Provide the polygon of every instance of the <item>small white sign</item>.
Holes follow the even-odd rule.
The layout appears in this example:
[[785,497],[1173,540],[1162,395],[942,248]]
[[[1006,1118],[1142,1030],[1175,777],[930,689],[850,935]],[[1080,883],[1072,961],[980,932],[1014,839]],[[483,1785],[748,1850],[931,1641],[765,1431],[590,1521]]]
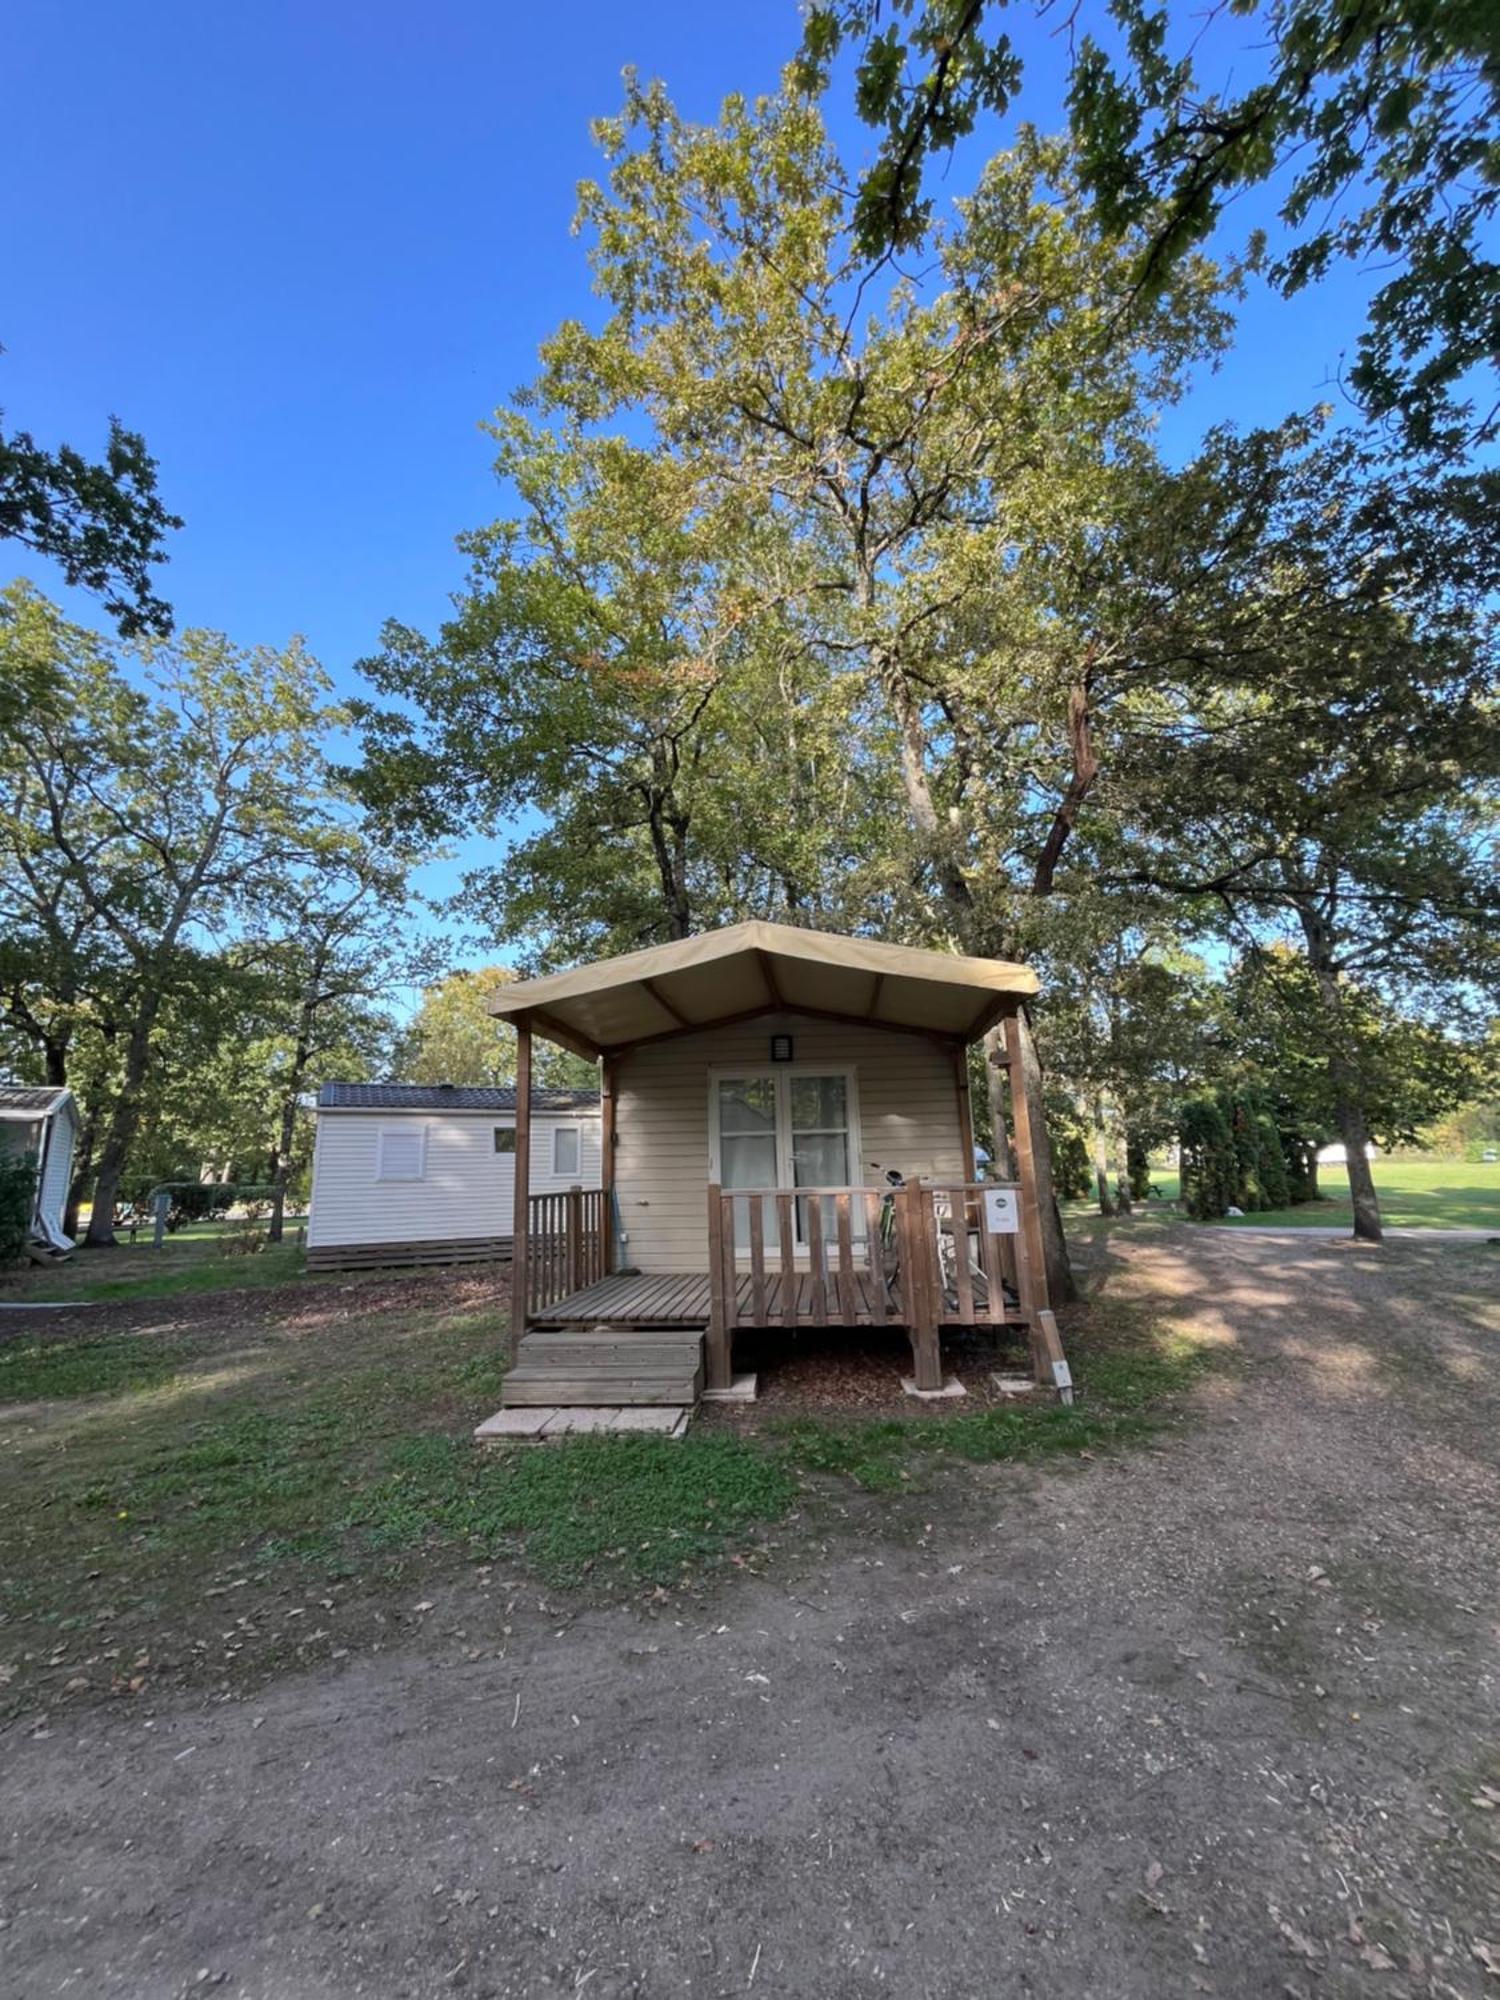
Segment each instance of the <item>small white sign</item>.
[[985,1190],[984,1198],[986,1225],[992,1233],[1018,1233],[1020,1226],[1018,1196],[1016,1190],[1000,1189]]
[[1073,1386],[1069,1363],[1063,1358],[1052,1363],[1052,1372],[1055,1386],[1061,1389],[1069,1389]]

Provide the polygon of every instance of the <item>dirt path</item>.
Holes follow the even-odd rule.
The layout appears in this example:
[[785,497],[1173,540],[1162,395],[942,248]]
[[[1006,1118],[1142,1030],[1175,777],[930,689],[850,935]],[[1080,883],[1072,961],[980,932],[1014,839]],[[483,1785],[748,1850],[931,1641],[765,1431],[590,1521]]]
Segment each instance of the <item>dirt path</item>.
[[1166,1296],[1173,1314],[1236,1342],[1244,1363],[1214,1373],[1193,1420],[1155,1449],[1062,1469],[966,1468],[926,1495],[860,1504],[820,1547],[787,1530],[770,1578],[739,1580],[696,1609],[550,1609],[496,1570],[439,1599],[392,1650],[278,1684],[257,1698],[70,1711],[45,1734],[7,1736],[0,1773],[0,1986],[8,1995],[515,1996],[1048,1996],[1500,1995],[1500,1813],[1470,1802],[1500,1788],[1500,1270],[1491,1251],[1403,1245],[1374,1258],[1313,1243],[1156,1229],[1099,1250],[1107,1288]]

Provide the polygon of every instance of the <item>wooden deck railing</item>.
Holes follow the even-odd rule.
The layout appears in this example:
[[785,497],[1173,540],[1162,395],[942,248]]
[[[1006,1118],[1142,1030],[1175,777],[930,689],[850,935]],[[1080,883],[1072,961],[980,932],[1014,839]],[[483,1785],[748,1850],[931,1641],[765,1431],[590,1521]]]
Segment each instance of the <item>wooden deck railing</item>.
[[534,1195],[529,1198],[528,1254],[526,1268],[527,1312],[532,1315],[605,1276],[607,1256],[607,1193],[575,1186],[563,1191]]
[[857,1187],[708,1191],[710,1283],[718,1320],[729,1333],[740,1327],[885,1324],[918,1327],[958,1324],[1026,1323],[1028,1316],[1024,1238],[990,1228],[983,1197],[998,1188],[1016,1192],[1014,1183],[906,1186],[895,1190]]

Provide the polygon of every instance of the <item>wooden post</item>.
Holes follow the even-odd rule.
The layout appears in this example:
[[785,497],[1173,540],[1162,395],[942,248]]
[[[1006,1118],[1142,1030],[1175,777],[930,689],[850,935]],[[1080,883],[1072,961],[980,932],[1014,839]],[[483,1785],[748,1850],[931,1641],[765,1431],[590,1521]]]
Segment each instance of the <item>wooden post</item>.
[[713,1389],[727,1389],[732,1386],[732,1332],[726,1311],[726,1258],[732,1274],[734,1250],[732,1241],[726,1248],[724,1241],[724,1214],[720,1185],[710,1184],[707,1191],[708,1260],[709,1264],[709,1319],[706,1337],[706,1387]]
[[919,1187],[904,1187],[894,1192],[901,1243],[901,1283],[905,1319],[913,1352],[913,1375],[918,1389],[940,1389],[943,1384],[940,1350],[940,1331],[936,1290],[935,1244],[928,1244],[926,1225],[930,1211]]
[[567,1218],[567,1287],[569,1293],[579,1291],[583,1284],[583,1192],[581,1184],[571,1184],[567,1192],[566,1210]]
[[528,1303],[529,1257],[529,1175],[531,1119],[532,1038],[529,1023],[524,1016],[517,1019],[517,1043],[514,1194],[511,1280],[510,1359],[513,1366],[525,1328]]
[[955,1046],[953,1058],[957,1096],[962,1158],[960,1179],[965,1183],[977,1183],[978,1175],[973,1129],[968,1058],[967,1048],[960,1044]]
[[1050,1307],[1045,1250],[1039,1205],[1030,1104],[1021,1065],[1012,1009],[1005,1022],[1005,1045],[1018,1180],[1020,1184],[1021,1227],[1024,1237],[1034,1312]]
[[603,1275],[611,1275],[614,1267],[614,1207],[617,1067],[614,1057],[604,1057],[601,1072],[601,1187],[603,1192],[601,1222],[601,1262]]

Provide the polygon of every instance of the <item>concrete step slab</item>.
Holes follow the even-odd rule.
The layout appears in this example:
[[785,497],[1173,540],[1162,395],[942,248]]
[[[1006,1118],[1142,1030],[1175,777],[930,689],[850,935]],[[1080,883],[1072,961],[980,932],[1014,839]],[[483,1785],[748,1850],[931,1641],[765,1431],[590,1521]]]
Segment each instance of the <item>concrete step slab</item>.
[[687,1407],[540,1406],[502,1409],[477,1427],[474,1437],[482,1443],[509,1442],[543,1443],[549,1439],[578,1434],[652,1434],[679,1440],[686,1433],[692,1411]]

